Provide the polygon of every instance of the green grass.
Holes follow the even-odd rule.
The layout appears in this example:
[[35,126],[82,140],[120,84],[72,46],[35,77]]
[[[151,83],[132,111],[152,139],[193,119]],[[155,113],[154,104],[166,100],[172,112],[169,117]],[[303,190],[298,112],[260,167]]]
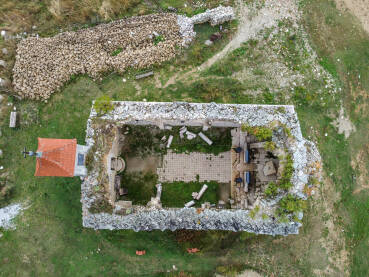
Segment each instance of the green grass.
[[[9,109],[4,114],[0,147],[5,152],[1,164],[7,169],[11,169],[9,179],[15,186],[12,202],[29,200],[31,206],[17,219],[18,227],[15,231],[2,231],[0,254],[1,276],[120,276],[165,275],[174,263],[181,271],[189,272],[194,276],[212,276],[217,266],[236,267],[241,264],[257,270],[266,275],[291,276],[313,276],[314,269],[325,270],[329,264],[327,252],[318,241],[327,234],[323,226],[320,230],[322,208],[314,201],[309,202],[300,235],[286,237],[252,236],[245,239],[240,233],[216,231],[201,232],[188,231],[194,239],[180,243],[177,237],[178,232],[162,231],[142,232],[83,229],[81,219],[80,182],[79,178],[34,178],[35,161],[30,158],[25,159],[19,154],[24,145],[35,150],[37,146],[37,137],[76,138],[80,144],[84,143],[86,122],[93,98],[105,94],[109,95],[115,100],[140,100],[165,101],[176,100],[248,103],[254,99],[242,92],[246,89],[265,89],[265,82],[256,84],[251,80],[241,82],[221,73],[214,73],[220,80],[207,75],[205,80],[197,80],[190,84],[182,82],[164,89],[156,89],[151,79],[141,81],[142,90],[139,95],[132,81],[122,84],[121,77],[115,74],[109,75],[99,84],[84,76],[78,77],[53,96],[47,104],[25,101],[13,101],[18,107],[35,103],[34,109],[38,111],[38,120],[14,130],[7,128]],[[369,269],[367,254],[369,243],[369,195],[365,190],[358,194],[352,194],[357,185],[354,178],[357,174],[350,162],[367,143],[369,118],[367,109],[356,110],[368,100],[357,94],[361,91],[368,94],[369,84],[368,70],[369,58],[369,39],[352,17],[344,12],[341,17],[331,1],[303,0],[304,23],[322,66],[334,76],[343,89],[332,95],[325,91],[323,80],[309,80],[289,98],[289,91],[277,92],[273,98],[268,94],[257,96],[256,101],[263,103],[295,104],[304,136],[316,140],[323,159],[324,170],[334,183],[336,191],[342,195],[335,203],[336,224],[345,231],[350,258],[350,272],[352,276],[367,276]],[[347,141],[331,124],[330,113],[338,111],[341,100],[357,130]],[[196,64],[197,59],[205,59],[221,48],[225,40],[212,48],[203,48],[202,42],[197,45],[200,49],[179,58],[178,62],[185,61],[182,66]],[[56,26],[46,20],[50,15],[44,11],[36,14],[42,22],[40,28],[43,33],[56,32],[48,24]],[[250,48],[254,59],[245,63],[245,68],[263,60],[263,48]],[[306,65],[301,65],[298,57],[292,56],[292,67],[306,73]],[[31,14],[33,10],[23,5],[36,2],[17,2],[16,10]],[[166,80],[172,74],[167,63],[158,69]],[[194,255],[187,255],[185,247],[200,247],[201,253]],[[203,40],[215,30],[206,25],[203,31]],[[141,258],[134,254],[136,249],[146,249],[147,254]],[[293,45],[286,45],[285,54],[294,53]],[[24,24],[31,27],[33,22],[26,19]],[[361,161],[368,164],[368,159]]]
[[184,207],[184,204],[192,200],[192,192],[199,192],[203,185],[205,184],[209,187],[207,189],[199,201],[194,201],[196,202],[195,207],[201,207],[201,203],[208,202],[212,204],[218,204],[219,196],[219,183],[212,181],[208,182],[180,182],[166,183],[162,183],[162,195],[161,200],[163,207]]
[[[346,229],[347,247],[352,250],[351,263],[351,276],[365,276],[369,274],[369,268],[364,249],[369,247],[369,209],[368,192],[364,191],[359,194],[353,194],[353,190],[357,185],[353,179],[356,174],[351,166],[350,162],[365,144],[363,137],[368,137],[369,110],[360,113],[355,110],[360,103],[357,95],[360,91],[369,92],[369,37],[362,29],[359,23],[349,14],[338,12],[333,1],[325,1],[307,0],[302,2],[305,15],[305,24],[314,45],[323,62],[323,66],[334,76],[338,76],[344,87],[343,92],[339,97],[343,100],[346,109],[357,129],[351,136],[347,142],[342,135],[337,135],[330,125],[330,120],[321,112],[320,119],[314,115],[314,120],[322,131],[328,133],[328,138],[320,137],[319,142],[326,172],[332,173],[332,178],[336,186],[337,191],[341,192],[341,199],[336,205],[338,214],[344,212],[350,215],[343,222]],[[299,114],[302,119],[312,119],[312,112],[301,108]],[[369,164],[369,160],[367,159],[359,162]],[[309,126],[304,126],[302,130],[307,130]]]
[[131,200],[133,205],[146,205],[156,194],[156,189],[155,185],[157,184],[157,175],[152,173],[146,173],[136,172],[132,173],[124,172],[122,175],[121,183],[124,188],[128,189],[128,195],[121,198],[123,200]]
[[179,131],[180,127],[176,127],[171,131],[167,131],[167,138],[169,135],[173,135],[173,141],[170,148],[176,152],[181,153],[201,152],[204,153],[211,153],[215,155],[218,155],[223,152],[230,151],[232,146],[231,129],[229,128],[211,128],[207,131],[202,131],[202,127],[187,127],[187,130],[196,134],[203,132],[207,137],[213,141],[213,145],[209,145],[197,135],[193,140],[181,139],[179,135]]

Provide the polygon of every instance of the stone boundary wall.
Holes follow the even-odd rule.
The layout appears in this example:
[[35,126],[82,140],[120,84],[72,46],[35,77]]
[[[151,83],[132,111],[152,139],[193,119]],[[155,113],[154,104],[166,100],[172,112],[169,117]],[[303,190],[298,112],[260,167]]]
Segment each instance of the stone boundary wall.
[[[293,138],[286,146],[292,156],[295,171],[291,181],[293,185],[289,192],[301,198],[306,198],[303,192],[304,186],[308,181],[310,175],[314,169],[313,163],[320,161],[320,156],[314,144],[306,140],[302,136],[299,122],[293,106],[269,105],[255,105],[203,103],[169,102],[114,102],[115,107],[113,111],[106,115],[99,117],[92,108],[88,121],[86,133],[86,145],[94,144],[93,135],[94,131],[91,127],[91,121],[95,118],[119,125],[137,120],[156,123],[165,120],[187,125],[192,122],[226,121],[238,124],[245,123],[251,126],[267,126],[274,121],[278,121],[290,128]],[[259,234],[280,235],[297,234],[301,224],[297,222],[280,223],[271,219],[263,220],[259,218],[251,219],[248,210],[205,210],[198,214],[195,208],[169,209],[156,210],[143,207],[139,212],[125,216],[104,213],[96,214],[89,213],[88,208],[94,200],[93,187],[97,185],[96,172],[91,172],[81,184],[83,217],[83,226],[96,229],[132,229],[136,231],[158,229],[163,230],[167,229],[172,230],[181,229],[245,231]],[[282,196],[272,201],[263,200],[260,204],[261,210],[275,206]],[[276,141],[278,145],[282,141]]]

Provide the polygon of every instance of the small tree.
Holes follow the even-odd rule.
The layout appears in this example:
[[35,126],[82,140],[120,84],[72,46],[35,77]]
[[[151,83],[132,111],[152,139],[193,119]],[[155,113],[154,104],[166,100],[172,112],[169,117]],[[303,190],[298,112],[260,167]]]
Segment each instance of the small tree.
[[113,106],[111,98],[107,95],[102,95],[96,99],[93,106],[96,112],[100,115],[106,114],[112,110],[113,110]]
[[277,212],[280,216],[290,214],[296,213],[306,209],[306,201],[290,194],[288,194],[288,195],[281,199],[279,203],[279,207],[277,210]]
[[274,182],[270,182],[268,185],[268,186],[265,190],[265,195],[268,197],[273,197],[277,195],[278,193],[278,187]]

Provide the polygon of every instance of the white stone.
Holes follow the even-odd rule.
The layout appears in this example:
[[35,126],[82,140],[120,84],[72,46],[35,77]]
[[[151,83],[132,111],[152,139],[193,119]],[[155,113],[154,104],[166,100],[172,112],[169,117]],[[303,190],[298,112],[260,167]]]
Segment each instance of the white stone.
[[0,209],[0,227],[6,229],[15,229],[16,227],[13,221],[13,220],[23,209],[22,205],[20,204],[12,204],[10,205]]
[[210,40],[207,40],[203,43],[208,46],[209,46],[213,44],[214,43]]

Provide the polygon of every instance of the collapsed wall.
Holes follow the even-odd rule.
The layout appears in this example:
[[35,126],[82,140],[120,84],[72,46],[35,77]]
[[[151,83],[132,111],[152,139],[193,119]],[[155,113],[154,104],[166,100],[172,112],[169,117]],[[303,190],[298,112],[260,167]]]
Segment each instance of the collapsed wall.
[[97,79],[103,72],[114,71],[123,74],[129,67],[138,68],[145,68],[171,59],[176,55],[178,46],[187,46],[196,35],[192,26],[200,22],[210,21],[212,25],[222,23],[233,18],[233,8],[220,7],[205,12],[204,16],[196,14],[196,20],[171,13],[154,14],[143,16],[137,16],[120,20],[73,32],[65,32],[49,38],[31,37],[21,40],[17,47],[16,59],[13,71],[13,81],[14,89],[20,96],[40,100],[44,100],[48,98],[74,75],[85,74]]
[[[313,172],[317,170],[316,165],[320,160],[320,156],[314,144],[303,138],[297,116],[293,106],[261,105],[255,105],[176,102],[172,103],[146,102],[128,102],[114,102],[114,110],[108,114],[99,117],[92,108],[86,131],[86,143],[89,147],[95,144],[96,132],[92,127],[92,122],[97,119],[104,124],[120,126],[127,124],[134,124],[138,122],[151,122],[155,124],[168,123],[174,125],[189,125],[200,122],[215,124],[221,122],[225,122],[235,127],[245,124],[252,126],[271,126],[274,122],[278,122],[290,130],[291,136],[286,143],[286,138],[277,134],[272,139],[278,145],[283,144],[291,155],[294,171],[291,179],[292,187],[286,192],[273,199],[264,199],[259,203],[261,212],[269,212],[276,208],[280,199],[288,193],[300,198],[306,199],[304,188]],[[97,178],[97,170],[92,170],[81,185],[83,217],[83,226],[98,229],[132,229],[136,231],[158,229],[163,230],[167,229],[172,230],[181,229],[245,231],[259,234],[280,235],[297,234],[301,223],[293,218],[288,222],[281,222],[272,217],[263,218],[259,215],[255,217],[250,214],[250,210],[240,209],[229,209],[225,210],[213,209],[205,209],[200,212],[195,208],[169,208],[135,207],[135,212],[127,215],[111,214],[102,212],[98,213],[92,213],[88,210],[96,197],[93,192],[98,183]]]

